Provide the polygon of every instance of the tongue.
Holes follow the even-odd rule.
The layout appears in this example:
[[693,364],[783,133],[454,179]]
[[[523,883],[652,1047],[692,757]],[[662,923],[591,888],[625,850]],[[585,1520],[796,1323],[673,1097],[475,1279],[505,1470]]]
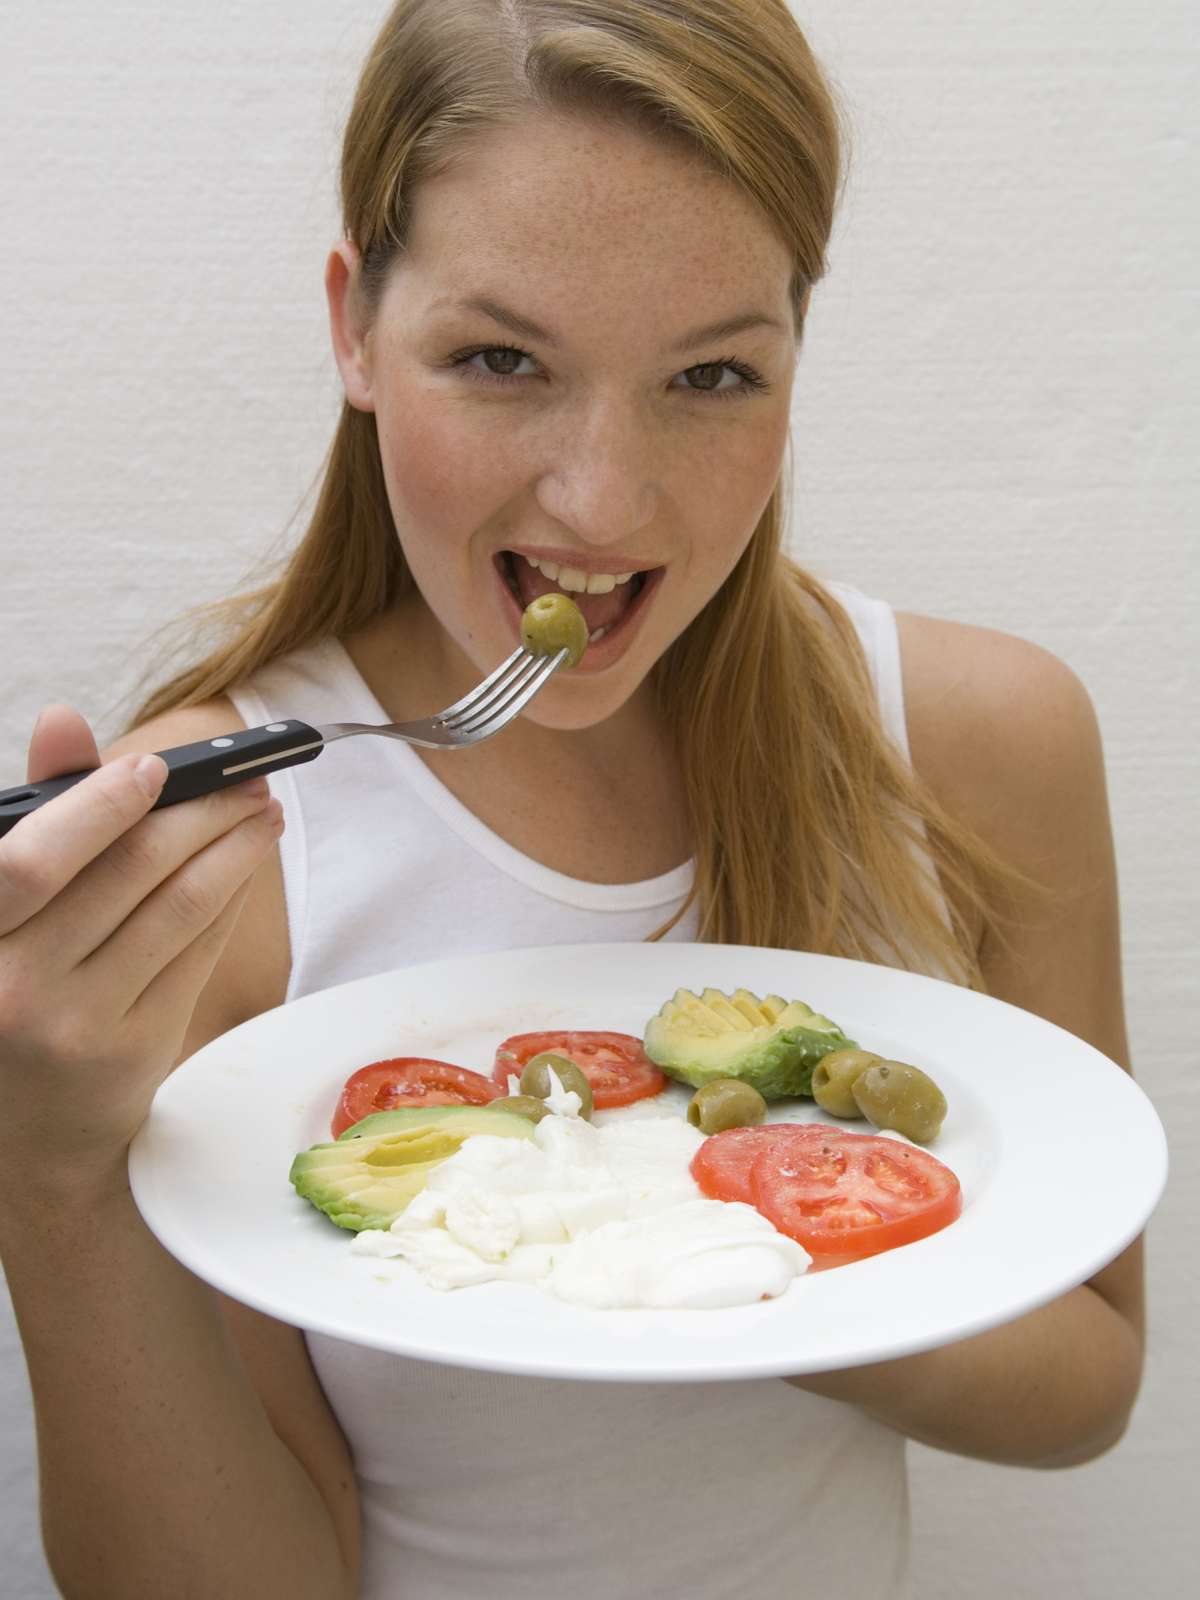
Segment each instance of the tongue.
[[590,634],[600,627],[610,627],[625,614],[631,602],[633,581],[617,586],[609,593],[592,595],[571,591],[562,591],[556,582],[550,580],[538,569],[533,568],[520,556],[513,559],[522,606],[527,607],[531,601],[547,593],[565,592],[577,604],[585,619]]

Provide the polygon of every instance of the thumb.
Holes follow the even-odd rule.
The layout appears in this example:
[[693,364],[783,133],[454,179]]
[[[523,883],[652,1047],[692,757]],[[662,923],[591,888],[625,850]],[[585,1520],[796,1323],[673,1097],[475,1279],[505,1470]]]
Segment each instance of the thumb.
[[85,718],[70,706],[53,703],[42,711],[32,733],[27,760],[27,782],[34,783],[73,772],[92,769],[100,765],[99,751],[93,734]]

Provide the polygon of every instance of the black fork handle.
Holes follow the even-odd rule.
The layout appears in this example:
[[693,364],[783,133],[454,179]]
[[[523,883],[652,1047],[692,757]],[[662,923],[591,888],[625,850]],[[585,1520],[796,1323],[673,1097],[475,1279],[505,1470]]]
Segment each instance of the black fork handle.
[[[167,763],[168,775],[152,810],[172,805],[315,759],[326,746],[320,731],[302,721],[290,719],[156,752]],[[23,818],[89,776],[91,769],[0,791],[0,836],[5,834]]]

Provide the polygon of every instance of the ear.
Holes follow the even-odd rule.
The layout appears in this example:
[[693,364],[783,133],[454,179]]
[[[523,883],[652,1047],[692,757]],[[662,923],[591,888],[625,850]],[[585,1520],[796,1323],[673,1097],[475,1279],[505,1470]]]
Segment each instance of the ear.
[[353,408],[367,412],[374,411],[372,376],[366,329],[361,324],[358,289],[360,261],[359,252],[350,240],[341,240],[331,252],[326,265],[325,285],[333,350],[348,402]]

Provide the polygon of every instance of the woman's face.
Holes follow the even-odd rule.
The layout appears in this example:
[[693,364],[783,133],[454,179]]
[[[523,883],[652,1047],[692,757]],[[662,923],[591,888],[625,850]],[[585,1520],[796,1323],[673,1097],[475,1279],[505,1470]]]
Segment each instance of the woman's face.
[[753,202],[687,154],[615,121],[542,114],[474,141],[450,170],[420,186],[407,249],[392,269],[370,329],[357,332],[346,287],[354,256],[347,245],[332,257],[328,279],[337,355],[351,404],[375,412],[390,509],[425,608],[410,623],[454,674],[485,674],[514,648],[523,607],[536,595],[561,587],[580,604],[594,638],[579,669],[557,675],[526,713],[546,727],[585,727],[607,719],[636,693],[655,662],[714,594],[744,551],[781,471],[796,353],[788,253]]

